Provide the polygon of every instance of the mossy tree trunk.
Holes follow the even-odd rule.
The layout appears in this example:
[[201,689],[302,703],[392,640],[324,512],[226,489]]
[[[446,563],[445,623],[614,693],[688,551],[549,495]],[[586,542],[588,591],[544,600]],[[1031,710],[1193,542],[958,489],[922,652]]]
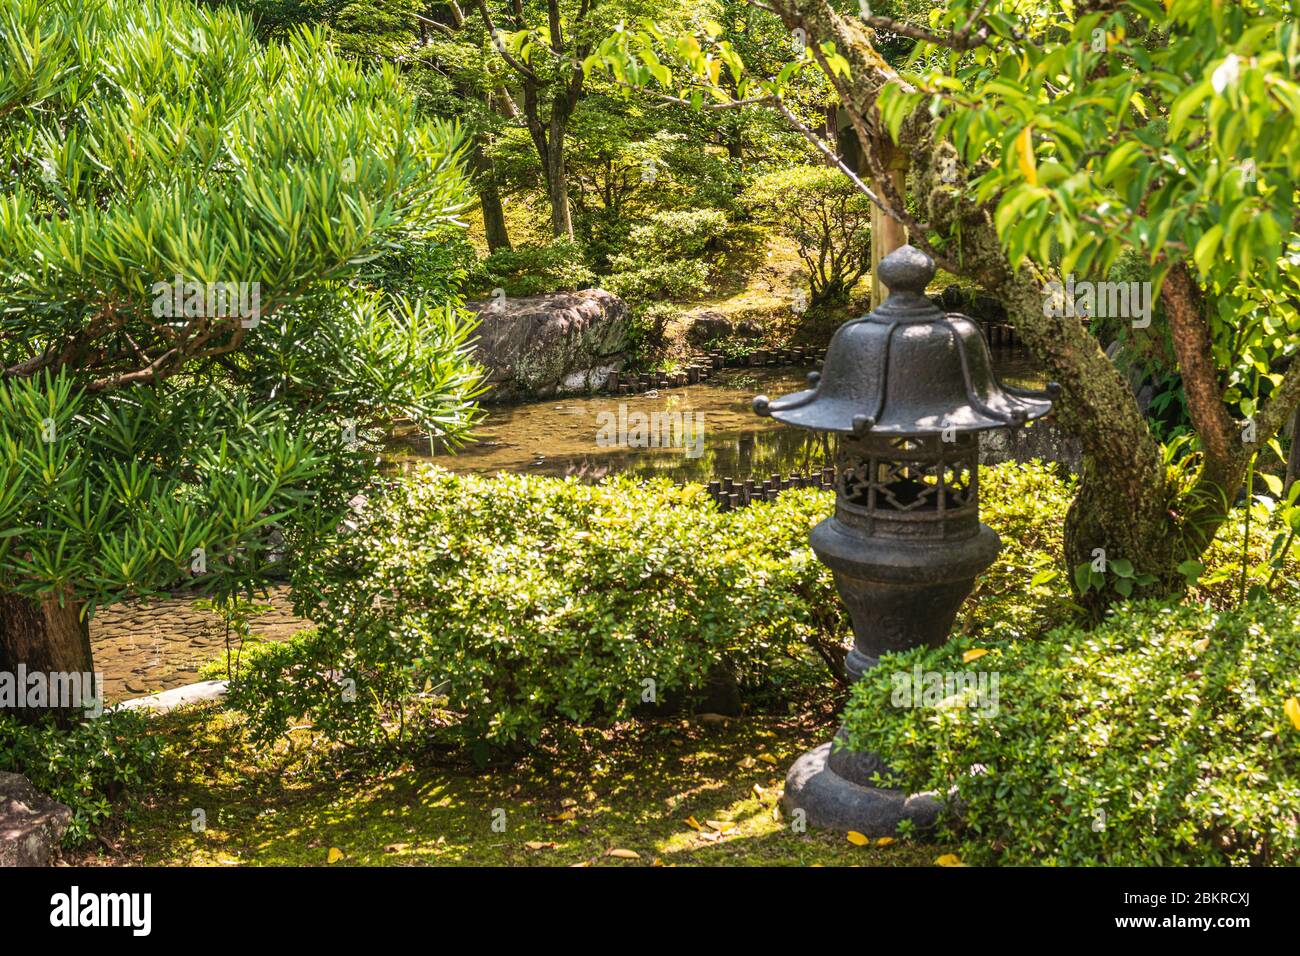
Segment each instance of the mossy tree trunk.
[[479,198],[484,222],[485,236],[490,251],[509,250],[511,246],[498,184],[491,160],[486,154],[482,137],[478,136],[473,141],[470,156],[475,176],[475,187]]

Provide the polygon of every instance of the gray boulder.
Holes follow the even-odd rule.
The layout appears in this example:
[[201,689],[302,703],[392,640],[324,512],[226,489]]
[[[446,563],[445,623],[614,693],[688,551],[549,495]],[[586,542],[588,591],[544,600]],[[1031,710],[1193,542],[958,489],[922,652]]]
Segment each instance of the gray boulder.
[[622,299],[604,290],[596,289],[526,297],[502,297],[466,305],[480,317],[476,359],[488,368],[491,390],[487,400],[504,400],[526,396],[547,396],[569,392],[582,392],[601,388],[611,371],[618,369],[630,344],[630,320],[628,307]]
[[57,854],[62,837],[71,821],[72,813],[68,807],[43,795],[22,775],[0,771],[0,867],[26,866],[47,866]]
[[764,333],[761,325],[749,318],[735,322],[715,311],[705,311],[695,315],[686,331],[686,339],[694,345],[703,346],[715,341],[737,338],[756,339],[762,337]]

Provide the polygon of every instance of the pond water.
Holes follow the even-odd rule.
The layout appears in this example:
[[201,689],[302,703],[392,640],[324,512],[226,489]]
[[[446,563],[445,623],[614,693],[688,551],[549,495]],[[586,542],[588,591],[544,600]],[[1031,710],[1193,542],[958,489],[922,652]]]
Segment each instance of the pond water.
[[[624,396],[603,395],[559,398],[509,406],[489,406],[473,441],[457,451],[430,449],[427,438],[414,435],[395,447],[393,458],[404,468],[428,460],[454,471],[488,474],[512,472],[594,479],[620,473],[642,478],[661,476],[680,482],[706,482],[717,477],[765,477],[820,468],[824,454],[822,439],[801,429],[790,428],[754,414],[750,400],[759,393],[774,397],[805,388],[809,368],[726,369],[705,383]],[[994,350],[995,371],[1006,384],[1041,389],[1046,382],[1029,355],[1022,349]]]
[[[490,406],[473,442],[455,454],[440,452],[430,456],[427,439],[407,439],[395,449],[394,459],[404,467],[430,460],[456,471],[482,473],[519,472],[595,479],[620,472],[638,477],[664,476],[676,481],[707,481],[716,477],[761,477],[820,469],[824,452],[818,440],[801,429],[788,428],[754,414],[750,400],[758,393],[776,396],[804,388],[809,367],[724,370],[707,383],[630,396],[589,396],[564,398],[511,406]],[[100,611],[90,625],[96,668],[104,675],[105,697],[110,702],[192,682],[201,663],[219,656],[225,644],[224,628],[217,616],[196,606],[194,598],[176,594],[171,600],[117,605]],[[281,640],[308,623],[289,613],[287,597],[281,588],[268,596],[269,611],[252,619],[252,631],[262,639]],[[683,426],[675,443],[669,429],[669,447],[634,447],[636,415],[666,414]],[[998,374],[1008,383],[1038,389],[1044,382],[1025,353],[999,349],[994,354]],[[1036,426],[1026,430],[1031,435],[1043,429]]]

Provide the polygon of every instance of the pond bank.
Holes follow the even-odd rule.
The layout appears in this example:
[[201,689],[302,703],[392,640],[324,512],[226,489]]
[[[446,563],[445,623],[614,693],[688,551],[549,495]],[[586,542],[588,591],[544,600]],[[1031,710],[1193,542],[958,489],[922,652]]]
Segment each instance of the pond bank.
[[[811,366],[725,369],[704,383],[648,390],[634,395],[593,395],[489,406],[472,442],[457,451],[431,448],[427,437],[408,436],[395,446],[391,457],[404,471],[428,461],[455,471],[485,474],[516,472],[595,480],[618,473],[637,478],[665,477],[677,482],[707,482],[716,478],[761,478],[820,469],[829,451],[823,440],[802,430],[787,428],[753,413],[751,401],[756,394],[775,396],[804,389]],[[1057,444],[1042,431],[1032,427],[1016,438],[990,438],[987,462],[1026,457],[1056,457]],[[993,349],[994,368],[1007,384],[1041,389],[1046,381],[1024,349]]]

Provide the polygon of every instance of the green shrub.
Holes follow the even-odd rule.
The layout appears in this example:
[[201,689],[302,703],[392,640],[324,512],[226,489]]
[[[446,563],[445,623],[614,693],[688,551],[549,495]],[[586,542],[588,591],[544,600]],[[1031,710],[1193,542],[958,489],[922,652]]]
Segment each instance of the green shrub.
[[716,209],[689,209],[657,212],[631,230],[626,250],[611,259],[611,274],[603,281],[606,288],[626,298],[635,300],[658,299],[682,299],[700,295],[708,290],[710,265],[704,258],[730,227],[725,213]]
[[858,280],[869,270],[871,203],[851,181],[837,170],[822,166],[781,169],[758,178],[744,194],[742,201],[755,217],[795,244],[800,258],[809,270],[812,308],[847,301]]
[[761,686],[777,664],[809,641],[842,642],[846,633],[828,574],[807,548],[807,531],[827,511],[828,497],[817,491],[791,491],[778,501],[724,516],[699,487],[614,480],[596,485],[521,475],[489,479],[429,469],[372,500],[358,530],[295,585],[318,596],[309,612],[318,627],[288,643],[259,648],[230,686],[229,702],[250,715],[250,730],[261,740],[279,736],[303,713],[334,738],[359,743],[382,738],[385,726],[409,726],[407,707],[422,691],[446,704],[450,732],[478,747],[532,742],[565,724],[606,723],[634,711],[652,680],[658,702],[703,689],[719,668],[727,668],[744,687]]
[[145,716],[131,711],[114,711],[95,719],[85,720],[68,729],[58,728],[51,719],[31,725],[0,714],[0,769],[25,775],[39,791],[69,806],[74,816],[64,837],[65,846],[87,842],[94,826],[111,813],[111,802],[126,787],[147,779],[159,756],[158,739],[149,733]]
[[604,287],[627,300],[638,301],[670,299],[683,300],[701,296],[709,290],[709,265],[703,261],[685,259],[654,263],[632,268],[625,260],[632,257],[617,256],[613,262],[616,270],[622,265],[625,271],[614,271],[604,280]]
[[631,312],[630,335],[632,351],[641,358],[645,358],[644,353],[658,351],[666,345],[668,324],[680,316],[682,309],[670,303],[661,301],[649,301],[635,308]]
[[[1122,607],[1092,632],[1068,625],[1040,639],[1005,643],[970,663],[962,663],[970,641],[890,657],[855,687],[845,715],[851,747],[884,753],[894,769],[896,786],[955,794],[963,810],[961,824],[949,824],[964,841],[963,859],[977,863],[1089,865],[1300,864],[1300,703],[1291,717],[1283,710],[1300,692],[1300,607],[1254,604],[1233,612],[1149,602]],[[995,714],[963,706],[894,707],[894,676],[917,668],[946,675],[975,670],[999,676]]]
[[546,245],[522,245],[514,249],[498,250],[478,262],[471,270],[465,283],[469,295],[487,297],[500,287],[509,296],[526,296],[582,289],[593,285],[596,277],[586,264],[586,251],[582,245],[573,241],[557,239]]
[[954,635],[984,635],[1003,640],[1040,635],[1055,625],[1072,619],[1078,609],[1073,602],[1062,556],[1064,517],[1075,492],[1075,479],[1065,476],[1053,465],[1036,461],[1022,464],[1011,462],[980,469],[981,520],[999,534],[1003,548],[994,564],[978,578],[971,596],[965,603],[954,627]]
[[[830,663],[842,656],[848,634],[830,575],[807,548],[807,533],[833,509],[831,493],[804,489],[724,516],[696,486],[640,485],[622,479],[594,486],[542,478],[457,476],[435,469],[374,498],[362,527],[336,550],[317,559],[296,583],[300,592],[317,594],[307,612],[321,626],[288,642],[249,649],[227,700],[252,717],[250,727],[262,739],[276,738],[304,714],[337,738],[357,742],[381,738],[385,721],[400,728],[415,694],[427,690],[445,698],[460,737],[497,744],[537,738],[547,728],[618,718],[638,703],[643,678],[653,677],[660,693],[697,690],[714,666],[730,666],[747,688],[758,690],[780,680],[772,665],[793,646],[809,644]],[[1067,618],[1073,610],[1064,573],[1047,574],[1059,562],[1061,522],[1071,489],[1048,465],[1008,463],[982,471],[985,517],[1003,536],[1004,551],[958,616],[957,633],[1018,637],[1041,633],[1034,623]],[[355,680],[357,705],[343,693]]]

